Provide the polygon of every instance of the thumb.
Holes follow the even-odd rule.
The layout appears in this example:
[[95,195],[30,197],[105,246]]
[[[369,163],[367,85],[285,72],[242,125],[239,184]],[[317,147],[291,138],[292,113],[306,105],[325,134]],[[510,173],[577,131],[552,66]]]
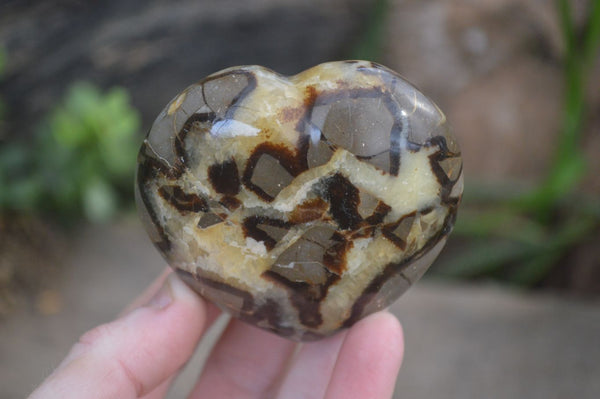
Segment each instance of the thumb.
[[45,398],[137,398],[151,391],[179,370],[192,354],[207,325],[207,306],[205,301],[191,290],[172,273],[166,280],[162,287],[146,304],[128,313],[119,319],[97,327],[85,333],[60,365],[37,390],[32,393],[30,399]]

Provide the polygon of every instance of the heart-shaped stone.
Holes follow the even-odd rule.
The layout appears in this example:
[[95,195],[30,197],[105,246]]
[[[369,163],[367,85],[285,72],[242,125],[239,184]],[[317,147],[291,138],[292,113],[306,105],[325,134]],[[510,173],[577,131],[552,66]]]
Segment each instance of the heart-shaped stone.
[[235,67],[218,72],[184,90],[160,113],[140,150],[135,192],[145,225],[154,243],[181,278],[200,294],[240,319],[294,340],[312,340],[327,336],[390,304],[425,272],[442,248],[452,228],[463,189],[461,153],[441,111],[419,91],[394,72],[377,64],[361,61],[325,63],[288,78],[260,66]]

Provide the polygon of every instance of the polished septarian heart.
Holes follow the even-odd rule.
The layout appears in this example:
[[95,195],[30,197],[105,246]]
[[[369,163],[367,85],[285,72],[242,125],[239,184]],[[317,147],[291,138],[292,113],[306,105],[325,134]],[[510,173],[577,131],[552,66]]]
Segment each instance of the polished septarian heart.
[[141,147],[135,192],[143,220],[153,242],[180,277],[203,296],[240,319],[294,340],[316,340],[349,326],[369,314],[388,306],[425,272],[442,249],[454,223],[463,188],[461,153],[441,111],[426,97],[396,73],[380,65],[363,61],[327,62],[289,78],[257,65],[230,68],[209,76],[176,96],[159,115]]

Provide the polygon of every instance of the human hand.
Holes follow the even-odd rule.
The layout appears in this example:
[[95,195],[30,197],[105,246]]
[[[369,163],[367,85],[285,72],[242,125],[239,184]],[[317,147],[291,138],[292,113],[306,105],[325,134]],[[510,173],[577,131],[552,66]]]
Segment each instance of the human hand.
[[[379,312],[362,320],[348,330],[315,343],[298,344],[232,319],[210,355],[202,373],[191,392],[189,398],[344,398],[391,398],[403,353],[403,337],[399,321],[389,313]],[[74,398],[163,398],[173,379],[191,356],[205,331],[220,313],[218,309],[193,292],[172,273],[165,272],[115,320],[95,328],[84,334],[57,368],[31,395],[29,399]]]

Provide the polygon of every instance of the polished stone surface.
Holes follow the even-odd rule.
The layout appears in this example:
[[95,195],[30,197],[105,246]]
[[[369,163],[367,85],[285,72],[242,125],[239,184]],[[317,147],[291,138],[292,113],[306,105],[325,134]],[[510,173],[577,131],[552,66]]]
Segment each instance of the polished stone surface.
[[180,276],[201,294],[242,320],[292,339],[311,340],[327,336],[388,305],[424,274],[443,246],[452,227],[463,188],[461,153],[441,111],[427,98],[393,71],[374,63],[359,61],[325,63],[288,78],[258,66],[236,67],[221,71],[186,89],[172,100],[157,118],[140,151],[136,190],[142,217],[153,242]]

